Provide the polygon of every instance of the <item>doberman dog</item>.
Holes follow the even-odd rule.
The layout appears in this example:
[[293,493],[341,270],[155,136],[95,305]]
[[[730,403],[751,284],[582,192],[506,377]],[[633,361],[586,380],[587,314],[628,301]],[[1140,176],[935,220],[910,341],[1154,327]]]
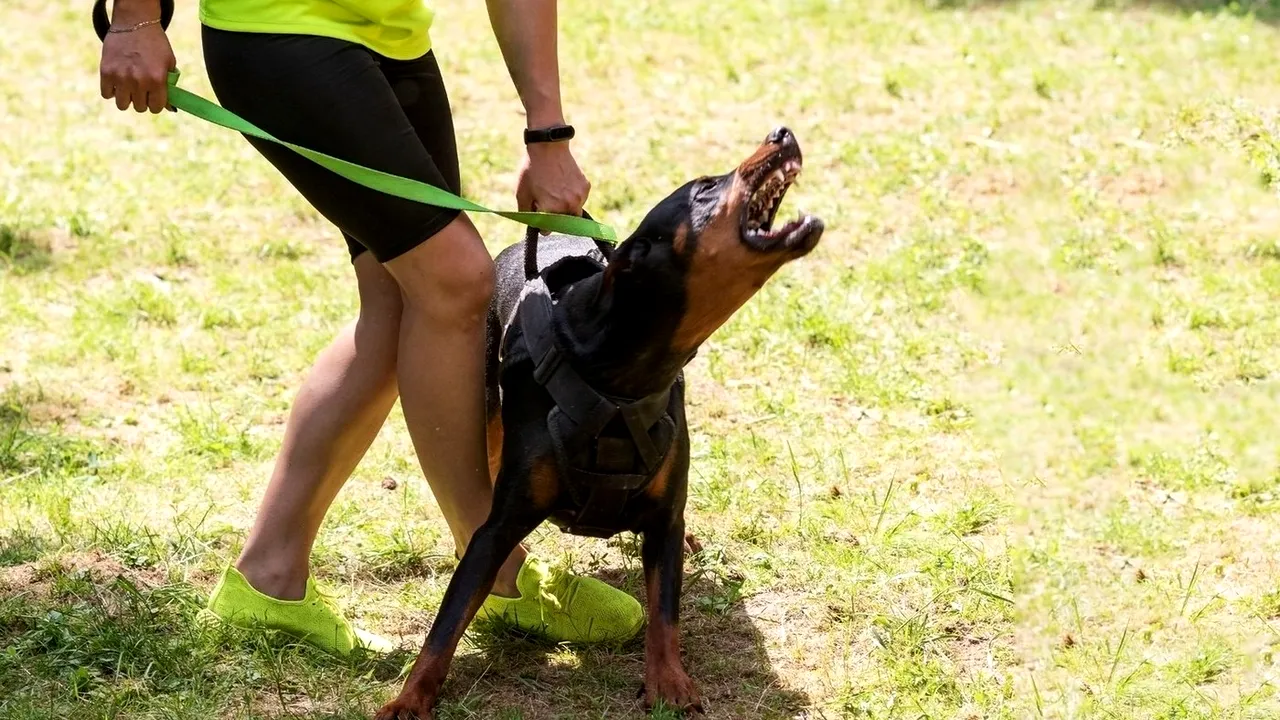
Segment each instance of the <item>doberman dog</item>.
[[590,240],[554,235],[506,248],[496,259],[498,284],[490,311],[487,369],[490,468],[495,478],[494,500],[488,519],[476,532],[448,586],[442,605],[400,695],[381,709],[376,720],[429,719],[460,638],[491,589],[499,569],[512,550],[544,520],[551,519],[568,532],[603,537],[627,530],[641,534],[647,605],[645,706],[660,700],[685,710],[701,709],[699,690],[683,668],[677,626],[683,572],[684,528],[690,449],[684,410],[683,368],[706,339],[735,313],[781,266],[812,251],[825,229],[819,218],[805,214],[775,229],[773,223],[783,197],[802,167],[801,149],[792,132],[780,126],[733,172],[689,181],[652,208],[632,235],[614,249]]

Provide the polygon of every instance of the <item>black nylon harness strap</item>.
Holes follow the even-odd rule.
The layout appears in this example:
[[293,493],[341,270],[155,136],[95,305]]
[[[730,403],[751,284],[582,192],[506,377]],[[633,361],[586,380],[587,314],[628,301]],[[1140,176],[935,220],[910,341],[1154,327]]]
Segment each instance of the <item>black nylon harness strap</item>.
[[653,423],[645,423],[640,411],[633,403],[620,408],[620,412],[631,435],[636,449],[639,453],[646,468],[652,472],[657,470],[657,465],[660,459],[658,451],[649,434],[648,429]]
[[617,406],[595,392],[564,359],[553,338],[551,323],[551,302],[545,284],[539,278],[530,294],[537,294],[539,298],[526,297],[520,308],[520,320],[526,345],[535,364],[534,380],[548,389],[558,408],[567,415],[587,433],[593,436],[599,433],[618,410]]
[[[608,398],[591,387],[566,360],[555,342],[552,320],[553,306],[549,289],[541,277],[529,281],[517,314],[524,342],[534,364],[534,380],[546,388],[556,406],[548,416],[548,427],[556,448],[558,463],[571,493],[580,506],[578,513],[564,530],[569,533],[599,537],[610,537],[618,532],[617,524],[631,495],[647,486],[658,470],[670,447],[673,434],[667,431],[661,449],[654,441],[649,431],[666,417],[671,395],[671,388],[636,401]],[[602,431],[620,414],[630,438],[601,436]],[[637,453],[645,472],[634,472]],[[586,457],[585,463],[573,461]]]

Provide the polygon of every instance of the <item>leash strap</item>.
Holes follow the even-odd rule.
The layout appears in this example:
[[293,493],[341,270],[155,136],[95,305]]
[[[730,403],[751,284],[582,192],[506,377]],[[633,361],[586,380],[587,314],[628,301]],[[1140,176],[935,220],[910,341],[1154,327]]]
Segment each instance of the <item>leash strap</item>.
[[[428,205],[477,213],[494,214],[541,230],[616,242],[617,237],[613,228],[586,218],[550,213],[493,210],[423,182],[383,172],[321,153],[278,139],[230,111],[202,97],[177,86],[181,73],[174,69],[168,75],[168,97],[170,106],[213,124],[286,147],[351,181],[383,193]],[[109,24],[104,0],[95,0],[92,13],[95,30],[101,39],[105,37]],[[167,28],[173,14],[173,0],[161,0],[162,26]]]
[[349,180],[382,193],[433,206],[496,215],[542,230],[616,242],[617,236],[612,228],[583,217],[549,213],[493,210],[422,182],[376,170],[278,139],[228,110],[176,85],[179,75],[175,69],[169,76],[169,102],[174,108],[216,125],[284,146]]

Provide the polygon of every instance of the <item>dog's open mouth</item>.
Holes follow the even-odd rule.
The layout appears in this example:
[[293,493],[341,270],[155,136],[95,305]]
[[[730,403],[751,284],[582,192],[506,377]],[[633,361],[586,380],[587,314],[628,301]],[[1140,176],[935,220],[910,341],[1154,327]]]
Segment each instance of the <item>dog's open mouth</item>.
[[750,195],[743,211],[741,233],[743,242],[757,250],[766,251],[802,249],[806,251],[813,247],[821,233],[822,221],[812,215],[800,214],[794,219],[774,229],[779,208],[788,190],[802,170],[802,158],[797,144],[792,140],[778,147],[751,172],[747,185]]

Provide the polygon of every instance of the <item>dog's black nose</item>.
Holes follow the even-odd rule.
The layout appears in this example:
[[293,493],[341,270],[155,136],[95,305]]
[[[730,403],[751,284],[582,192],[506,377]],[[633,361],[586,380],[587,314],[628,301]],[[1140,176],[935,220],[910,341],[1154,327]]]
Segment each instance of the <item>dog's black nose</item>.
[[767,138],[767,142],[774,144],[785,144],[794,142],[794,136],[790,130],[785,126],[781,126],[774,129]]

